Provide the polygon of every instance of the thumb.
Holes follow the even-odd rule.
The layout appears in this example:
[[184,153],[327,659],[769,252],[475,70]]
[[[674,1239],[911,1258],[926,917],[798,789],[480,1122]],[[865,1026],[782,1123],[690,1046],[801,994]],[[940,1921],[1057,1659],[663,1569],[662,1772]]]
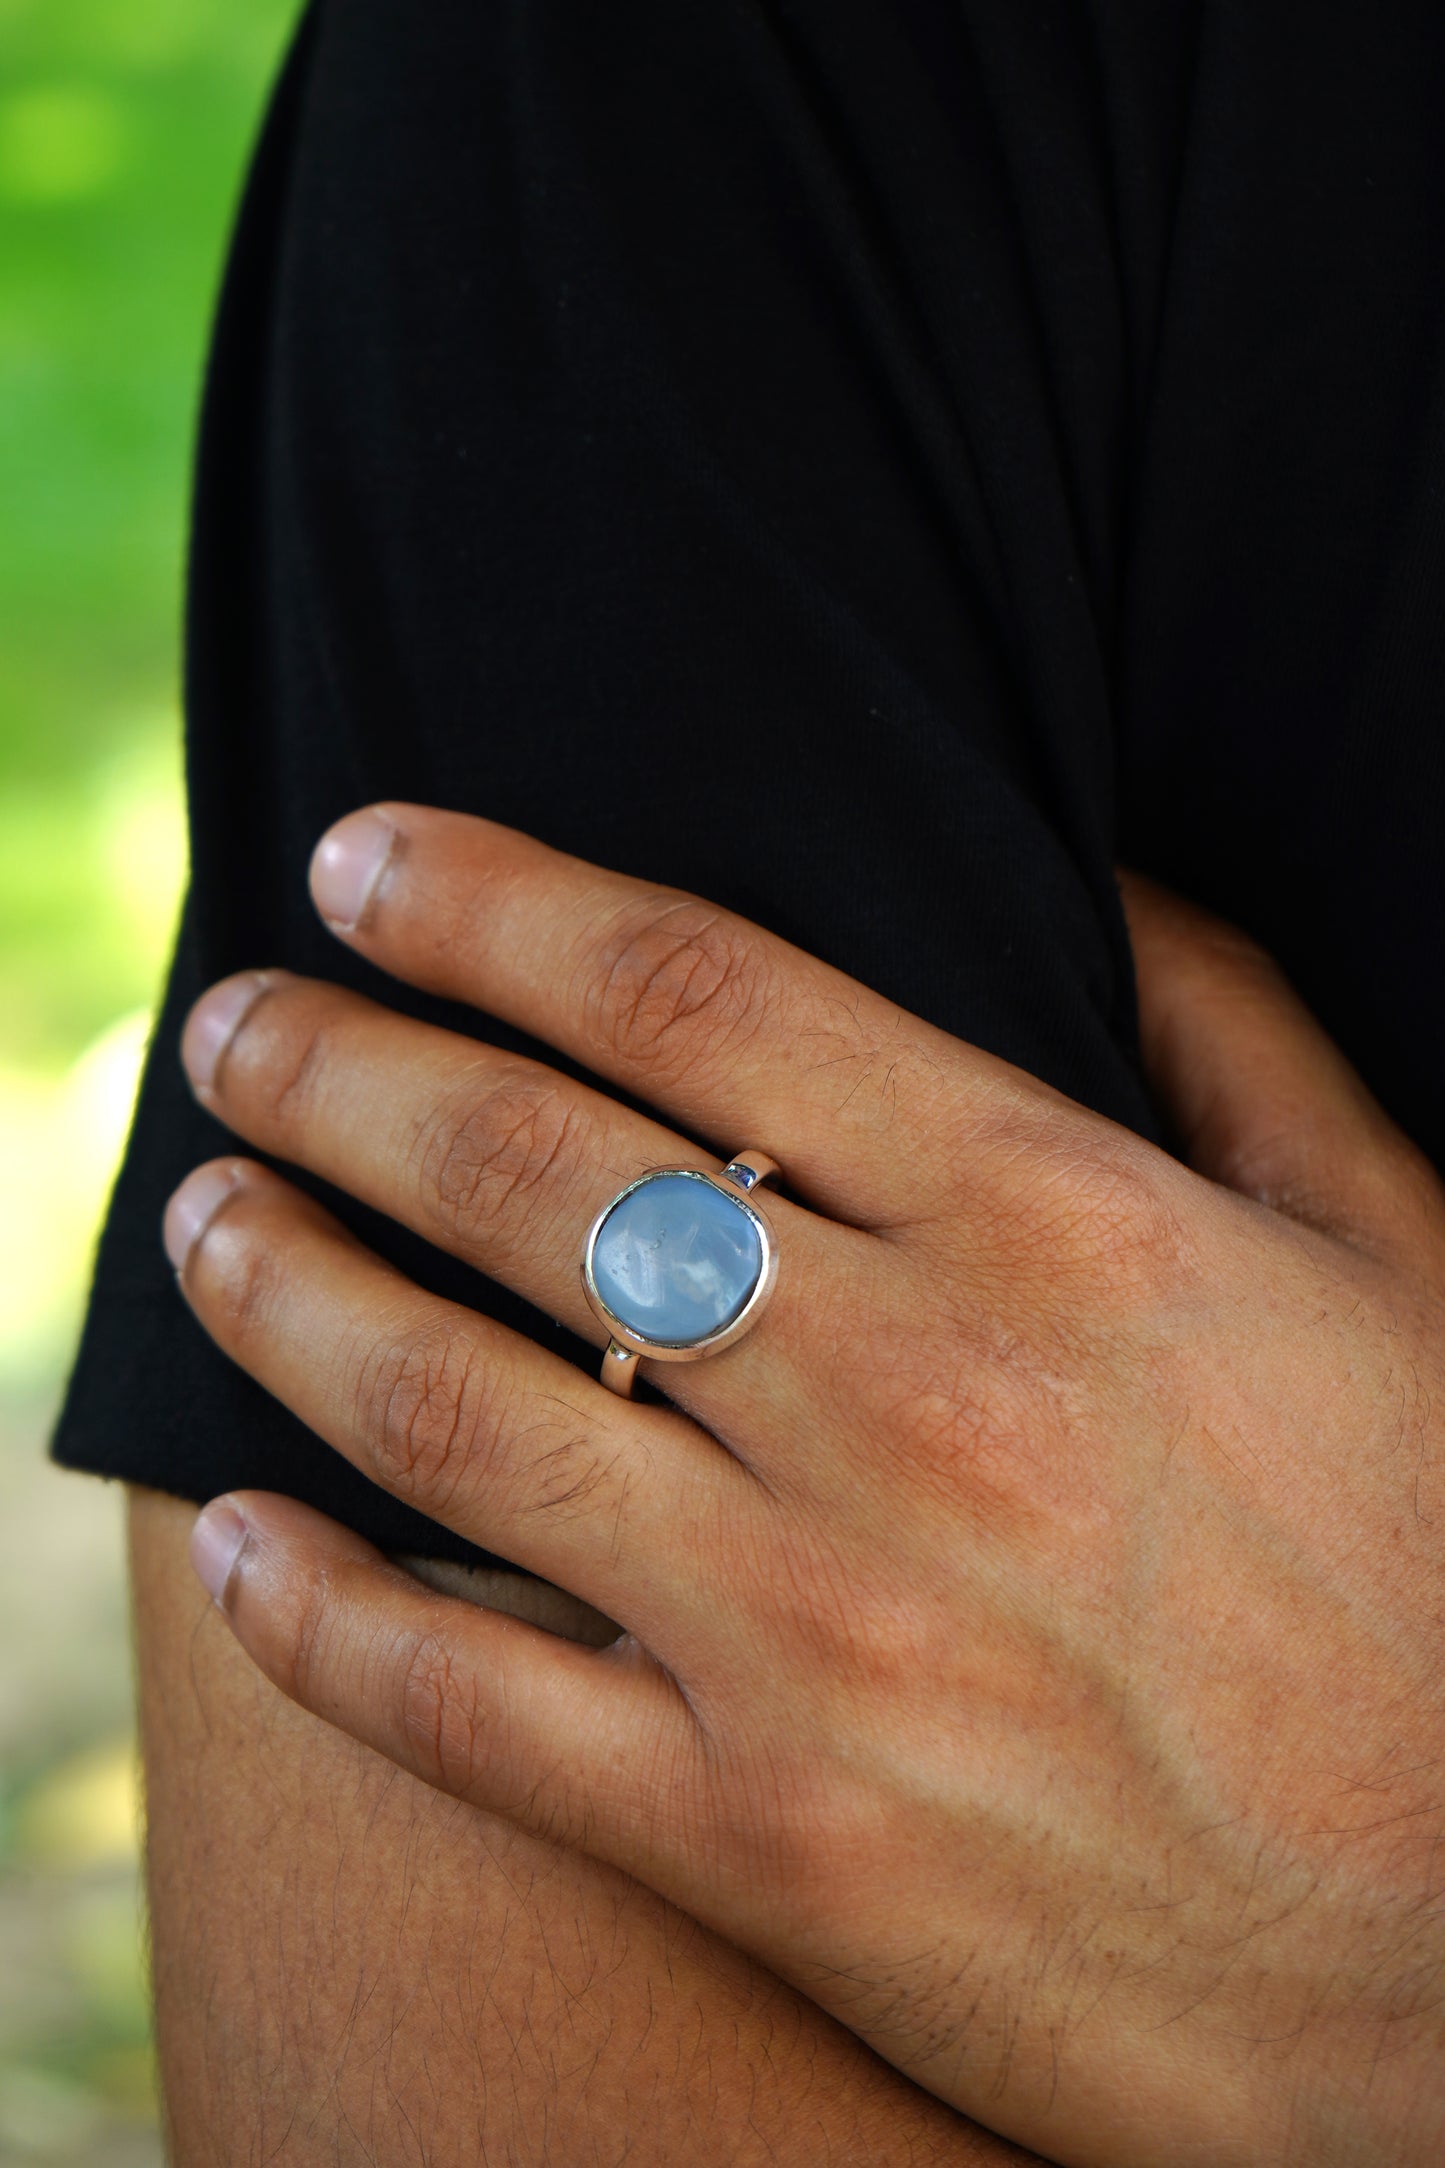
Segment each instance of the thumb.
[[1369,1249],[1414,1249],[1423,1238],[1438,1246],[1445,1217],[1440,1182],[1429,1162],[1395,1125],[1268,955],[1249,936],[1140,875],[1120,870],[1120,887],[1135,957],[1142,1051],[1149,1081],[1190,1165],[1209,1178],[1313,1227]]

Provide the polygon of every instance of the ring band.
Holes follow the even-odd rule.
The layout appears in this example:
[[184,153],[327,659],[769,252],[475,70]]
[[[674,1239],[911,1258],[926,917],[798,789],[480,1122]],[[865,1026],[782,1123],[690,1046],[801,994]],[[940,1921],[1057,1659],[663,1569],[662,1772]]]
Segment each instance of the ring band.
[[602,1383],[624,1397],[632,1394],[640,1355],[675,1361],[698,1359],[731,1344],[753,1327],[772,1292],[778,1271],[775,1233],[754,1197],[757,1189],[780,1172],[775,1160],[752,1149],[734,1156],[715,1173],[676,1167],[653,1168],[623,1188],[597,1215],[588,1232],[580,1270],[588,1303],[612,1336],[601,1365]]

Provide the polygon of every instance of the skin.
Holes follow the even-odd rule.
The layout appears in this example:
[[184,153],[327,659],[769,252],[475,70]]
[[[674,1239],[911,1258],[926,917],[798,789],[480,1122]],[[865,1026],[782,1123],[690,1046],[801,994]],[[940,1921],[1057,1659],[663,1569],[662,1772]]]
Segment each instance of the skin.
[[385,866],[340,934],[397,976],[490,1010],[646,1101],[682,1133],[552,1072],[281,972],[212,991],[185,1032],[198,1095],[245,1140],[332,1179],[601,1339],[576,1282],[577,1233],[620,1184],[652,1164],[715,1165],[693,1136],[766,1143],[801,1201],[770,1204],[786,1269],[757,1329],[722,1354],[666,1373],[670,1407],[623,1404],[535,1345],[411,1287],[301,1193],[251,1161],[221,1161],[173,1200],[166,1229],[187,1299],[220,1345],[373,1479],[620,1620],[623,1637],[599,1651],[425,1591],[353,1536],[293,1502],[246,1493],[204,1516],[195,1554],[241,1646],[285,1693],[444,1792],[631,1875],[751,1953],[942,2100],[1064,2163],[1434,2162],[1445,2140],[1439,1623],[1445,1598],[1439,1406],[1445,1207],[1438,1183],[1256,949],[1159,892],[1129,884],[1147,1058],[1192,1168],[706,903],[605,874],[485,821],[391,805],[333,831],[312,873],[323,906],[348,843],[387,839]]
[[172,2168],[357,2168],[482,2163],[502,2168],[685,2168],[707,2159],[749,2168],[1001,2168],[1033,2158],[972,2127],[904,2079],[803,1997],[624,1874],[476,1808],[460,1805],[288,1700],[242,1654],[186,1560],[194,1508],[137,1490],[130,1513],[148,1827],[147,1870],[157,2037]]

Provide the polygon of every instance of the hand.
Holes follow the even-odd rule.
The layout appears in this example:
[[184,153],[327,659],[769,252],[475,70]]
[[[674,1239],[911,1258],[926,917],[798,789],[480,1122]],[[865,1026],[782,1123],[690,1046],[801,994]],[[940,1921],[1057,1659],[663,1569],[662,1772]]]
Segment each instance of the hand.
[[[1445,1212],[1440,1186],[1256,949],[1159,892],[1129,884],[1149,1067],[1198,1171],[707,903],[604,873],[493,824],[407,805],[350,816],[318,849],[312,889],[336,932],[394,975],[517,1025],[716,1145],[773,1151],[800,1203],[769,1202],[783,1260],[774,1299],[753,1333],[701,1363],[650,1368],[674,1405],[627,1404],[533,1343],[415,1289],[291,1185],[244,1159],[204,1167],[171,1200],[166,1235],[189,1302],[218,1343],[374,1481],[619,1619],[625,1634],[599,1652],[432,1595],[319,1514],[262,1493],[219,1502],[198,1523],[196,1557],[243,1646],[282,1689],[440,1787],[618,1864],[770,1963],[912,2077],[996,2129],[1066,2163],[1435,2162],[1445,2139],[1445,1862],[1441,1393]],[[498,1277],[601,1344],[576,1271],[584,1229],[620,1184],[653,1164],[717,1165],[717,1154],[555,1071],[398,1016],[339,988],[271,972],[212,988],[187,1021],[184,1050],[200,1099],[244,1138],[322,1176]]]

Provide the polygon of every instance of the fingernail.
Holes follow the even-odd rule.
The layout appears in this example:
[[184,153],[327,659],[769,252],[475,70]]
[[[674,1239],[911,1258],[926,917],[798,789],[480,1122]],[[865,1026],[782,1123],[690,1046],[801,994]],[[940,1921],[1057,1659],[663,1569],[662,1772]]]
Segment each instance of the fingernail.
[[210,1163],[197,1169],[185,1179],[172,1195],[165,1209],[162,1232],[166,1253],[176,1271],[182,1273],[196,1243],[227,1198],[241,1185],[235,1169],[223,1164]]
[[382,815],[370,807],[347,816],[325,833],[313,853],[309,874],[312,898],[321,916],[338,932],[356,931],[376,897],[379,885],[398,841],[398,830]]
[[214,1602],[221,1607],[237,1560],[248,1538],[249,1528],[235,1508],[221,1500],[207,1506],[195,1522],[190,1539],[190,1559],[195,1571]]
[[274,970],[244,972],[220,981],[202,996],[190,1013],[182,1034],[181,1059],[193,1086],[203,1090],[213,1085],[224,1055],[247,1013],[269,987],[292,974]]

